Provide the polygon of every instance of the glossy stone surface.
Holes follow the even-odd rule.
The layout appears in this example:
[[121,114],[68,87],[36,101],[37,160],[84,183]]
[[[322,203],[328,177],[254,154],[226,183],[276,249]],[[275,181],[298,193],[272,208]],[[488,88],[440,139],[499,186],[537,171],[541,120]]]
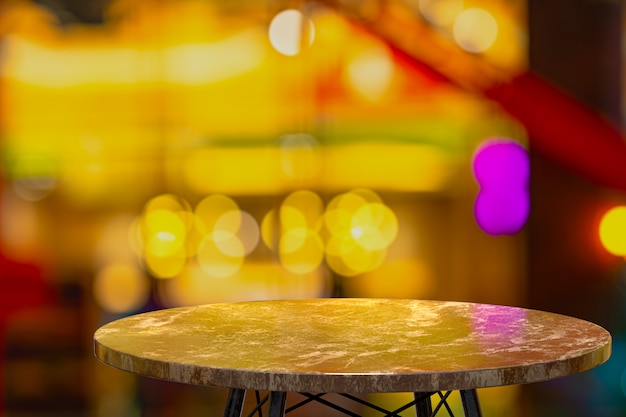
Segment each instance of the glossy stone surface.
[[529,383],[565,376],[595,367],[610,358],[611,336],[606,330],[592,323],[566,316],[533,310],[492,305],[438,301],[330,298],[324,299],[269,301],[205,305],[157,311],[124,318],[102,326],[95,334],[95,354],[102,362],[127,371],[176,382],[262,390],[312,392],[423,392]]

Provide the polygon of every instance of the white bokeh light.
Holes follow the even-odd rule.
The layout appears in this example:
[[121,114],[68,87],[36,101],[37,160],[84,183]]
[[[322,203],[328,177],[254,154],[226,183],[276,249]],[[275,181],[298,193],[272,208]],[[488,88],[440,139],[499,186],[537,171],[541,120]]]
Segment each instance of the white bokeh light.
[[[310,20],[305,18],[301,11],[293,9],[288,9],[277,14],[272,20],[269,27],[269,38],[272,45],[276,50],[282,54],[289,56],[294,56],[300,53],[303,41],[310,46],[314,40],[315,32],[314,25]],[[308,24],[304,24],[305,20]]]
[[498,34],[498,25],[496,20],[491,13],[483,9],[477,8],[469,8],[460,13],[454,21],[453,32],[453,36],[455,41],[460,47],[466,51],[474,53],[480,53],[486,51],[494,44]]

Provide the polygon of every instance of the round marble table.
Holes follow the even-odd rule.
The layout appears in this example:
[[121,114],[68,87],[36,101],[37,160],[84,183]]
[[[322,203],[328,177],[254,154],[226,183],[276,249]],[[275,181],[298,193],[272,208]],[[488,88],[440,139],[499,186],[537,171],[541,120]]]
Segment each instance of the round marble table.
[[[567,316],[534,310],[493,305],[437,301],[374,299],[326,298],[322,299],[263,301],[201,305],[156,311],[127,317],[102,326],[94,335],[95,355],[105,364],[142,375],[182,383],[228,387],[231,391],[226,411],[227,416],[240,416],[246,390],[269,391],[270,417],[285,414],[285,392],[316,393],[353,393],[414,392],[418,415],[430,416],[432,412],[430,396],[445,391],[460,390],[466,416],[480,416],[475,388],[530,383],[562,377],[587,370],[605,362],[610,356],[611,336],[605,329],[592,323]],[[397,411],[387,411],[388,415],[396,415]]]

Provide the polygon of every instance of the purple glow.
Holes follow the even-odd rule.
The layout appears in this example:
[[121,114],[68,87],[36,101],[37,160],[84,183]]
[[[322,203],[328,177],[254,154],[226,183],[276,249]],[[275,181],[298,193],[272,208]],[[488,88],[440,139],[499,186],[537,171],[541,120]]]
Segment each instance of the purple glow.
[[475,154],[473,162],[474,175],[480,187],[475,204],[475,218],[481,229],[490,234],[494,235],[513,234],[518,232],[524,225],[528,217],[530,206],[530,201],[528,193],[528,183],[530,171],[528,154],[524,148],[514,141],[503,139],[490,139],[483,143]]
[[500,343],[509,344],[523,338],[525,326],[527,322],[527,311],[520,308],[480,304],[473,305],[471,319],[473,330],[477,337],[478,341],[483,343],[491,348]]

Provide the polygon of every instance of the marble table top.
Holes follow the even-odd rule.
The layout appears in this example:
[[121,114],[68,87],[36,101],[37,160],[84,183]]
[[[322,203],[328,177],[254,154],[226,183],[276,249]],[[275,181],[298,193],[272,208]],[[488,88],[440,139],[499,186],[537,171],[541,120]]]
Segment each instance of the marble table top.
[[425,392],[530,383],[561,377],[587,370],[603,363],[610,357],[612,337],[606,330],[589,322],[566,316],[534,310],[493,305],[440,301],[328,298],[321,299],[266,301],[214,304],[168,309],[130,316],[104,325],[94,334],[95,354],[105,364],[142,375],[183,383],[274,391],[363,393],[368,392]]

